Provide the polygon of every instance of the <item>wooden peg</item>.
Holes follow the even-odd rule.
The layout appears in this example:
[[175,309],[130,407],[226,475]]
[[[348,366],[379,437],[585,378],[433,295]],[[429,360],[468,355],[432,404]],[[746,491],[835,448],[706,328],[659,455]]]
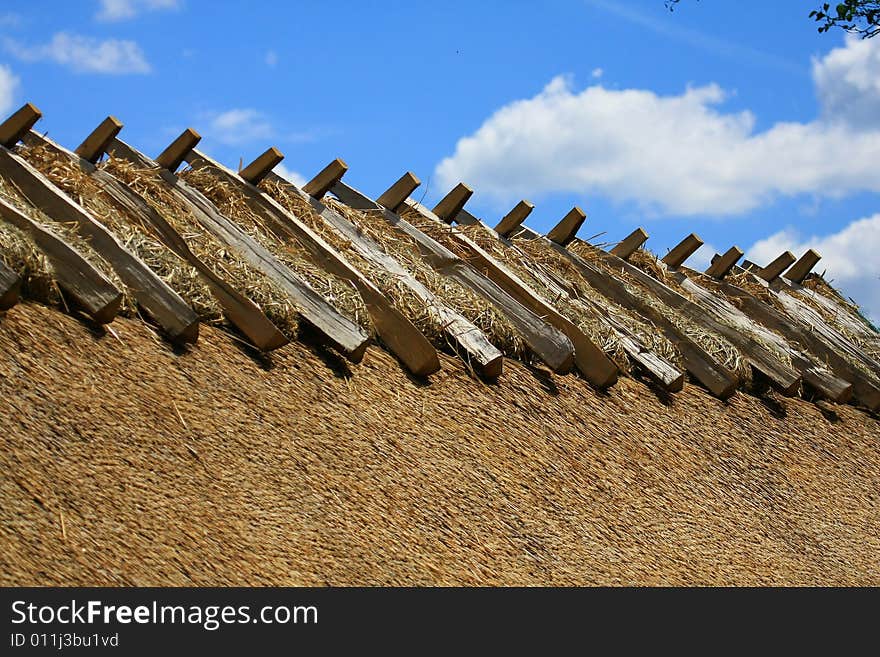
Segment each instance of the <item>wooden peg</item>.
[[815,265],[821,259],[821,255],[812,249],[808,249],[805,253],[783,276],[795,283],[802,283]]
[[348,169],[348,165],[342,160],[338,158],[330,163],[301,189],[319,201],[326,194],[329,189],[341,179]]
[[119,120],[112,116],[108,116],[82,143],[75,151],[79,156],[94,164],[102,157],[110,143],[119,133],[124,125]]
[[758,277],[769,283],[776,279],[779,276],[796,261],[796,257],[790,251],[786,251],[779,256],[764,268],[760,268],[755,272]]
[[683,240],[666,255],[662,260],[669,268],[676,269],[682,265],[684,261],[700,248],[704,243],[702,239],[693,232]]
[[713,261],[711,265],[706,269],[705,273],[710,276],[719,280],[725,277],[744,254],[742,250],[736,246],[732,246],[727,252]]
[[191,128],[187,128],[184,132],[169,145],[155,160],[161,167],[167,169],[174,173],[186,158],[188,154],[200,141],[201,137],[196,131]]
[[376,202],[390,210],[395,212],[403,205],[405,201],[421,183],[420,179],[414,174],[408,171],[381,195],[378,198]]
[[611,251],[612,254],[622,259],[626,260],[647,240],[649,236],[646,231],[639,227],[623,240],[616,245]]
[[546,237],[550,240],[562,246],[567,246],[573,239],[587,217],[580,207],[576,206],[551,230],[547,233]]
[[0,143],[7,148],[13,148],[18,142],[33,126],[42,116],[42,113],[32,103],[27,103],[19,109],[0,125]]
[[258,185],[271,171],[275,167],[284,159],[284,155],[274,146],[268,149],[238,173],[240,177],[254,185]]
[[508,214],[504,216],[494,229],[500,236],[506,237],[513,233],[518,228],[519,228],[534,208],[533,204],[526,200],[521,200]]
[[433,209],[433,213],[446,223],[452,223],[455,218],[473,194],[473,190],[463,183],[458,183]]

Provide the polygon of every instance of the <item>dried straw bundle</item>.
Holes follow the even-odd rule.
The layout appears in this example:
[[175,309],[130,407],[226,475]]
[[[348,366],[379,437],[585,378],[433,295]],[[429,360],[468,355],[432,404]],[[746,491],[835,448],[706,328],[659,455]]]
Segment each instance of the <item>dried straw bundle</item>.
[[[6,264],[18,273],[23,282],[22,289],[23,294],[40,302],[66,305],[53,273],[52,266],[27,234],[0,219],[0,255]],[[73,247],[120,290],[125,289],[112,267],[92,248],[87,240],[80,235],[73,224],[53,221],[29,202],[16,187],[4,179],[0,179],[0,196],[32,220],[53,233]],[[120,314],[131,316],[136,314],[136,301],[128,295],[124,295]]]
[[449,239],[452,233],[459,232],[467,236],[495,259],[502,263],[548,303],[552,305],[571,321],[598,346],[610,356],[622,371],[629,371],[630,363],[611,325],[601,319],[595,307],[589,303],[596,295],[578,294],[564,275],[560,276],[561,268],[553,267],[553,257],[543,252],[537,244],[527,245],[525,249],[513,248],[504,245],[490,229],[478,224],[468,226],[448,227],[433,221],[423,220],[418,226],[452,249],[460,251],[462,255],[467,255],[454,240]]
[[22,281],[21,291],[24,296],[48,304],[54,304],[63,303],[63,298],[54,276],[51,265],[46,258],[36,247],[27,235],[14,226],[0,220],[0,261],[18,274]]
[[159,177],[157,169],[143,169],[126,160],[111,157],[100,166],[123,182],[147,201],[184,239],[192,252],[237,290],[251,299],[281,331],[291,337],[299,331],[299,311],[286,293],[234,252],[230,250],[201,225],[188,207],[169,191],[164,181]]
[[[722,336],[706,330],[682,314],[660,302],[650,290],[641,285],[638,281],[623,270],[613,269],[609,266],[596,247],[580,240],[576,240],[567,247],[573,252],[620,281],[630,293],[638,297],[667,319],[687,337],[695,342],[710,356],[737,376],[742,382],[751,381],[751,369],[737,348]],[[651,270],[652,275],[662,282],[668,283],[665,270],[657,263],[656,257],[642,249],[638,249],[628,260],[634,264],[644,261]]]
[[139,258],[195,310],[201,321],[217,323],[223,320],[222,310],[210,290],[196,270],[162,243],[153,227],[138,218],[127,215],[96,181],[68,159],[45,146],[22,147],[19,153],[52,182],[83,207],[115,235],[123,246]]
[[820,276],[811,276],[804,280],[804,287],[835,302],[844,314],[851,316],[846,319],[841,318],[839,314],[802,291],[793,292],[796,297],[808,305],[822,317],[826,323],[853,343],[874,360],[880,362],[880,334],[876,333],[873,326],[862,314],[858,306],[846,300]]
[[181,178],[204,194],[220,211],[240,228],[267,249],[286,266],[301,277],[309,286],[324,297],[336,310],[349,317],[367,331],[372,331],[370,320],[362,299],[352,283],[327,272],[312,263],[307,252],[295,239],[281,239],[267,227],[262,218],[250,208],[243,193],[232,185],[216,178],[207,171],[196,169],[186,169],[180,174]]
[[[381,211],[362,211],[353,209],[333,199],[326,199],[327,205],[345,217],[366,236],[378,244],[383,251],[395,259],[439,300],[462,315],[480,329],[493,344],[507,356],[526,360],[530,358],[529,350],[518,332],[503,315],[484,299],[455,281],[437,272],[423,259],[418,244],[406,235],[395,230],[384,218]],[[414,323],[438,344],[443,344],[447,339],[438,321],[410,291],[393,276],[382,271],[376,272],[366,269],[377,284]]]

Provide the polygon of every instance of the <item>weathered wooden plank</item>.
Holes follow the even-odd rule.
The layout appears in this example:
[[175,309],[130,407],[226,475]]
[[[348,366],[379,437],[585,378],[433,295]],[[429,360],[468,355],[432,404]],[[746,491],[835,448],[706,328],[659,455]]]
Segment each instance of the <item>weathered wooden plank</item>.
[[377,198],[376,202],[395,213],[403,204],[406,199],[420,186],[421,182],[419,178],[413,173],[408,171],[390,187]]
[[17,274],[8,267],[0,259],[0,311],[5,311],[14,306],[19,300],[21,280]]
[[616,245],[610,252],[614,255],[622,259],[626,260],[647,240],[649,236],[643,228],[638,228]]
[[201,136],[196,131],[191,128],[187,128],[157,157],[155,161],[157,165],[174,173],[184,161],[186,154],[200,142]]
[[[242,193],[248,206],[265,221],[268,228],[282,241],[296,241],[304,248],[313,262],[327,271],[353,283],[365,302],[367,310],[379,337],[414,375],[427,376],[439,370],[441,366],[436,350],[430,342],[388,299],[370,280],[308,226],[290,213],[273,199],[222,165],[196,150],[192,150],[187,157],[187,162],[194,168],[207,172],[215,178],[229,184]],[[313,208],[320,214],[324,206],[310,195],[305,196],[314,202]]]
[[562,246],[566,246],[575,238],[576,234],[586,219],[586,215],[580,207],[576,206],[564,216],[562,220],[548,232],[546,236],[549,240]]
[[[580,307],[606,326],[618,339],[621,346],[631,360],[635,363],[660,386],[671,392],[681,391],[684,383],[684,374],[657,354],[652,353],[646,346],[623,325],[615,320],[607,311],[598,304],[587,299],[576,298],[570,294],[566,283],[561,281],[550,272],[545,272],[539,265],[532,270],[532,274],[546,286],[553,298],[566,298],[570,304]],[[496,234],[496,238],[507,248],[514,250],[521,259],[529,260],[530,256],[512,240]],[[486,224],[471,214],[466,209],[462,209],[458,216],[467,225],[480,224],[489,234],[493,234]],[[546,238],[540,237],[540,243],[546,244],[547,248],[560,245],[551,243]]]
[[308,194],[319,201],[335,183],[341,180],[348,169],[348,165],[342,160],[337,158],[320,171],[314,178],[304,185],[302,189]]
[[693,233],[689,235],[677,245],[661,260],[669,268],[674,269],[679,267],[695,252],[703,245],[703,241],[697,234]]
[[54,233],[35,222],[15,207],[0,199],[0,218],[29,236],[37,247],[46,257],[51,265],[59,287],[72,297],[79,306],[99,324],[106,324],[113,320],[121,307],[123,295],[104,275],[92,266],[84,256]]
[[473,194],[473,190],[463,183],[458,183],[444,198],[440,200],[434,208],[433,213],[444,222],[451,224],[456,217]]
[[[451,238],[467,251],[469,264],[486,275],[521,304],[545,320],[568,337],[575,349],[574,357],[576,365],[583,375],[596,387],[603,388],[613,385],[618,379],[618,368],[610,358],[586,335],[570,320],[559,312],[536,293],[504,265],[498,262],[460,231],[453,230],[449,233]],[[416,210],[428,221],[441,221],[437,216],[416,202],[408,200],[407,204]]]
[[[654,324],[677,348],[688,371],[714,395],[722,399],[727,399],[735,394],[738,382],[734,374],[715,360],[665,316],[639,296],[631,292],[621,281],[610,275],[592,263],[563,247],[548,240],[545,242],[576,266],[581,274],[593,288],[610,300],[639,314]],[[535,233],[527,239],[545,239]]]
[[812,249],[808,249],[794,265],[783,274],[784,277],[792,282],[800,284],[806,277],[821,258],[821,255]]
[[738,246],[732,246],[727,252],[712,262],[712,264],[706,269],[705,274],[719,280],[724,278],[743,255],[743,251]]
[[97,162],[104,154],[108,145],[119,133],[124,125],[119,120],[112,116],[108,116],[80,145],[74,152],[79,156],[93,164]]
[[503,237],[508,237],[519,228],[535,207],[532,203],[526,200],[521,200],[512,210],[501,219],[494,229],[497,234]]
[[608,253],[602,252],[602,257],[624,271],[666,304],[680,312],[690,320],[708,330],[721,335],[741,351],[746,360],[756,369],[769,378],[776,388],[786,395],[795,395],[802,379],[799,373],[782,361],[765,346],[724,322],[724,314],[710,304],[698,304],[662,283],[641,269]]
[[796,299],[784,293],[775,295],[786,309],[786,314],[767,304],[745,290],[728,282],[721,282],[722,289],[725,294],[737,300],[737,304],[749,317],[782,335],[792,343],[807,350],[831,369],[836,376],[852,384],[852,395],[855,400],[872,410],[880,409],[880,382],[872,379],[843,356],[855,348],[834,330],[827,326],[820,316],[810,308],[803,312]]
[[272,169],[284,159],[284,155],[275,146],[269,148],[251,163],[239,172],[239,176],[246,181],[254,185],[258,184],[270,173]]
[[40,110],[30,103],[27,103],[18,110],[0,125],[0,145],[11,149],[16,145],[23,135],[27,133],[42,116]]
[[108,229],[83,208],[70,199],[30,164],[4,147],[0,147],[0,174],[15,184],[28,201],[40,209],[53,221],[70,223],[112,267],[124,284],[129,288],[139,304],[163,329],[174,342],[195,342],[198,336],[199,318],[183,299],[137,257],[121,245]]
[[739,309],[720,296],[699,285],[697,281],[688,277],[683,271],[672,271],[667,274],[674,280],[701,306],[705,308],[725,323],[741,333],[751,336],[758,336],[766,344],[772,344],[779,352],[787,354],[791,358],[794,369],[801,373],[802,380],[827,398],[839,403],[844,403],[850,399],[852,392],[851,384],[835,376],[820,364],[812,361],[798,350],[791,346],[784,338],[751,319]]
[[757,270],[756,275],[768,283],[774,280],[778,277],[789,267],[796,261],[796,257],[790,252],[786,251],[775,259],[765,267]]
[[342,315],[325,299],[311,288],[271,253],[216,209],[210,201],[167,169],[161,168],[152,160],[117,138],[108,146],[108,152],[115,156],[133,163],[143,168],[155,168],[157,174],[171,193],[192,212],[195,219],[208,231],[222,243],[275,283],[297,306],[303,319],[317,330],[326,343],[343,354],[353,362],[361,362],[370,338],[350,319]]
[[485,299],[499,310],[521,334],[525,342],[535,354],[557,373],[569,372],[573,364],[574,348],[571,342],[565,335],[518,302],[513,297],[482,273],[469,265],[446,247],[413,226],[396,214],[379,205],[357,190],[340,181],[330,190],[340,201],[356,209],[379,211],[390,225],[415,241],[419,246],[426,262],[439,273],[452,279]]
[[721,322],[704,308],[654,278],[637,267],[609,253],[598,252],[605,261],[613,267],[625,272],[666,305],[681,313],[691,321],[710,331],[721,335],[739,349],[750,364],[769,378],[779,390],[788,395],[793,395],[797,390],[801,378],[799,374],[782,362],[765,347]]
[[[351,242],[353,249],[362,257],[395,277],[400,284],[404,285],[421,301],[442,327],[450,342],[466,362],[482,375],[491,378],[500,377],[503,367],[503,355],[486,337],[481,330],[454,309],[448,306],[439,299],[396,260],[384,251],[382,247],[363,233],[345,217],[319,202],[314,201],[313,206],[320,209],[320,215],[341,237]],[[271,172],[267,179],[284,187],[292,193],[308,196],[293,184]]]
[[90,162],[38,133],[32,131],[22,138],[28,146],[42,146],[50,149],[57,155],[66,158],[94,180],[130,218],[153,230],[160,241],[178,256],[190,264],[200,275],[220,305],[227,319],[249,339],[255,347],[263,351],[271,351],[287,344],[289,340],[265,315],[259,306],[238,291],[219,276],[206,264],[190,250],[185,241],[171,225],[150,205],[127,185],[118,180],[105,170],[97,168]]

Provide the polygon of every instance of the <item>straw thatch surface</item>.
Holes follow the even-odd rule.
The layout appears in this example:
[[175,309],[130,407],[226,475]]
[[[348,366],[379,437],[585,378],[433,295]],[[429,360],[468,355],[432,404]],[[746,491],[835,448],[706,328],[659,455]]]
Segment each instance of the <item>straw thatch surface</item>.
[[299,342],[278,352],[271,370],[256,362],[224,334],[208,326],[193,349],[177,356],[139,321],[114,321],[121,342],[42,306],[22,302],[0,320],[0,584],[218,585],[319,584],[880,584],[880,421],[852,407],[740,394],[725,404],[692,385],[666,403],[638,382],[625,378],[601,394],[577,378],[549,376],[511,361],[498,385],[484,385],[450,357],[429,385],[409,379],[390,355],[376,348],[348,375]]
[[[483,332],[489,341],[505,355],[528,361],[531,355],[521,336],[507,318],[481,297],[452,279],[440,274],[425,261],[416,242],[406,235],[394,229],[383,217],[381,211],[358,211],[329,197],[324,201],[330,208],[343,216],[399,263],[436,298],[458,312]],[[432,314],[427,313],[423,303],[395,278],[367,263],[361,262],[363,269],[424,334],[434,341],[437,346],[447,346],[454,350],[456,345],[448,345],[442,323]],[[276,197],[292,204],[291,208],[296,209],[302,201],[282,192]],[[352,250],[347,245],[346,256]],[[316,229],[320,230],[320,224],[315,222]]]
[[[28,235],[0,218],[0,258],[22,278],[22,292],[23,296],[46,303],[58,305],[66,310],[70,309],[64,295],[55,278],[51,264]],[[109,263],[80,235],[73,224],[54,221],[30,203],[15,186],[5,179],[0,178],[0,197],[36,223],[56,235],[74,248],[113,283],[119,291],[126,291],[125,287]],[[137,301],[129,294],[124,294],[120,314],[130,316],[136,314]]]
[[126,215],[98,183],[67,158],[44,146],[25,147],[19,145],[17,152],[68,196],[84,208],[110,231],[124,247],[139,258],[188,303],[204,322],[218,322],[222,320],[222,310],[209,289],[195,269],[165,246],[158,238],[154,229],[137,218]]
[[266,220],[250,208],[242,191],[230,184],[216,178],[209,171],[197,169],[186,169],[179,174],[181,178],[204,194],[220,212],[233,221],[237,226],[271,252],[280,261],[323,297],[340,313],[347,316],[368,331],[372,331],[370,319],[362,299],[352,283],[327,272],[313,263],[305,249],[293,238],[282,238],[275,234],[267,224]]
[[299,311],[286,293],[260,272],[218,240],[199,223],[190,209],[173,195],[160,178],[157,169],[142,169],[123,159],[111,157],[101,163],[101,167],[135,191],[183,237],[190,251],[228,283],[259,306],[268,318],[283,332],[288,336],[296,335],[299,330]]

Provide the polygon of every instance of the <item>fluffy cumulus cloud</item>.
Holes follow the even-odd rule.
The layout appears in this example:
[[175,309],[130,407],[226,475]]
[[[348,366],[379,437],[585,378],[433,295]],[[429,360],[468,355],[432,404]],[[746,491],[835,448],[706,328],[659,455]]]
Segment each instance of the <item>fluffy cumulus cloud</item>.
[[99,0],[99,10],[96,16],[97,20],[112,22],[132,19],[142,12],[170,9],[177,9],[180,5],[180,0]]
[[78,73],[123,74],[142,74],[150,72],[151,68],[140,46],[134,41],[113,39],[101,40],[68,32],[60,32],[55,34],[48,43],[36,45],[26,45],[12,39],[5,39],[3,43],[5,50],[18,59],[29,62],[44,61],[51,61],[68,68]]
[[290,169],[282,163],[276,166],[273,171],[283,178],[291,182],[299,187],[303,187],[308,182],[306,178],[298,172]]
[[221,112],[210,113],[204,117],[208,122],[205,135],[221,143],[229,145],[237,145],[273,138],[275,132],[268,118],[260,111],[248,108],[232,109]]
[[880,151],[880,40],[852,41],[813,62],[813,77],[822,111],[816,121],[779,123],[758,133],[752,112],[724,112],[725,90],[714,84],[688,88],[678,95],[661,95],[645,89],[612,90],[597,84],[578,91],[571,77],[555,77],[534,97],[510,103],[496,111],[474,133],[459,140],[453,154],[438,164],[436,172],[441,187],[447,188],[462,180],[504,203],[554,192],[595,193],[620,202],[634,202],[650,212],[684,215],[727,215],[745,213],[781,195],[814,194],[844,195],[856,191],[880,191],[880,170],[876,166]]
[[754,244],[745,256],[759,264],[766,264],[785,250],[789,250],[799,256],[808,248],[812,248],[823,256],[816,268],[818,271],[827,270],[827,276],[845,293],[857,301],[876,324],[880,325],[880,230],[880,212],[872,216],[854,221],[837,233],[821,236],[803,236],[796,229],[788,228]]
[[16,95],[19,84],[19,80],[8,66],[0,65],[0,116],[6,116],[14,108]]

